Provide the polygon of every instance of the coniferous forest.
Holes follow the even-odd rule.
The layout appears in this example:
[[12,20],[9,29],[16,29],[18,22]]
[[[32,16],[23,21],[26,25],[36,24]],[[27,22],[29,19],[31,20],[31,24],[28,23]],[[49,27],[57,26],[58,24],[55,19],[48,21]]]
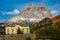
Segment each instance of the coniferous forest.
[[60,15],[58,16],[57,16],[51,19],[50,18],[46,18],[42,20],[42,21],[35,24],[31,27],[31,33],[35,33],[37,37],[37,39],[42,38],[47,38],[54,39],[58,40],[60,37]]

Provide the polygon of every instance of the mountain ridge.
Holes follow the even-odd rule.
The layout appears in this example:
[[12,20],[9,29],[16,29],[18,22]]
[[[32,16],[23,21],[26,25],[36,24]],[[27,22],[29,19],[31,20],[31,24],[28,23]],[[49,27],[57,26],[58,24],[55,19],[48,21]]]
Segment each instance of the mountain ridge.
[[45,6],[41,5],[40,4],[40,8],[39,6],[38,8],[33,5],[35,4],[30,4],[21,14],[10,19],[8,22],[15,23],[19,23],[23,25],[26,24],[32,24],[30,23],[34,24],[34,23],[38,22],[47,17],[52,18],[53,17],[50,11],[51,10],[48,10]]

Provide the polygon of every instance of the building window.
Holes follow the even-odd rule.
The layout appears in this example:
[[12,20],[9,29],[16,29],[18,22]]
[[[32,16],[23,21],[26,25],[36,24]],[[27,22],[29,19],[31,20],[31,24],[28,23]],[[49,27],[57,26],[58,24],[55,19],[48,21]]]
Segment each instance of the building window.
[[7,34],[9,34],[9,29],[7,29]]
[[26,32],[28,33],[28,28],[26,28]]
[[13,28],[12,31],[13,33]]
[[12,28],[12,35],[14,31]]
[[24,32],[24,27],[22,30],[23,34]]

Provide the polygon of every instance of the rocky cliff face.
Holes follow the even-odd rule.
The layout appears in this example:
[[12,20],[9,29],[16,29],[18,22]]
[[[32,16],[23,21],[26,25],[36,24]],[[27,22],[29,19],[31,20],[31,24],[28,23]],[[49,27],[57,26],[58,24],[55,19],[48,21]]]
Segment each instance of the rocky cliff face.
[[57,16],[56,16],[53,18],[52,19],[53,22],[60,22],[60,15],[59,15]]
[[35,4],[31,4],[19,15],[14,17],[7,22],[18,23],[20,23],[22,25],[30,25],[40,21],[45,18],[47,17],[52,18],[52,16],[50,10],[49,10],[45,7],[42,5],[41,5],[37,8],[33,5]]

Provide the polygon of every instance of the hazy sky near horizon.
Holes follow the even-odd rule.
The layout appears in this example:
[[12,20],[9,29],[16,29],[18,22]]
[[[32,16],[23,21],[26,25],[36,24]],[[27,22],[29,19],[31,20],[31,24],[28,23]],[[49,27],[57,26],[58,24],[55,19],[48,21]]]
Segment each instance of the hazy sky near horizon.
[[42,4],[47,8],[50,10],[51,10],[52,14],[55,16],[57,16],[59,14],[60,10],[60,0],[0,0],[0,22],[2,22],[6,21],[15,16],[19,14],[28,7],[29,4],[33,3],[36,7],[40,6],[40,4]]

